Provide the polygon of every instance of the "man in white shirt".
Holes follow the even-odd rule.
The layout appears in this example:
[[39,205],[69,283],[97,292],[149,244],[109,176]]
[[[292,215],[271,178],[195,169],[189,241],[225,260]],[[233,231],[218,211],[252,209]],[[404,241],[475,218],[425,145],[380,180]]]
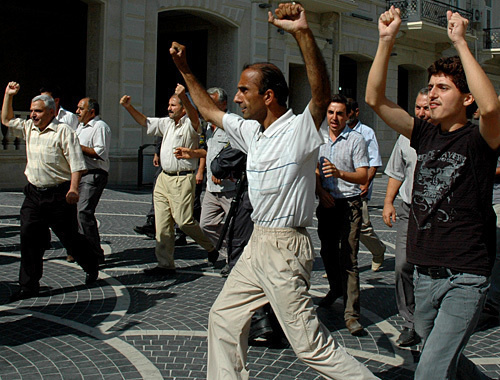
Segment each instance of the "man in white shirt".
[[172,275],[176,274],[174,259],[175,237],[174,222],[178,224],[179,228],[193,239],[208,252],[208,260],[212,265],[216,262],[219,255],[213,244],[204,234],[193,215],[196,180],[195,176],[198,163],[198,158],[184,159],[176,159],[175,150],[180,147],[197,149],[199,140],[200,121],[196,110],[188,98],[182,85],[178,84],[174,95],[170,98],[168,107],[169,117],[161,118],[147,117],[132,106],[130,96],[125,95],[121,98],[120,103],[140,125],[147,128],[148,134],[155,135],[163,137],[160,153],[160,160],[162,171],[158,176],[154,190],[155,223],[156,231],[156,247],[155,251],[159,266],[144,270],[144,274],[154,276]]
[[99,117],[100,108],[98,102],[94,99],[86,97],[80,100],[78,104],[76,113],[80,124],[76,132],[78,137],[88,171],[82,176],[79,187],[80,197],[77,205],[79,226],[79,232],[85,235],[91,241],[99,255],[100,262],[104,263],[104,253],[100,245],[100,239],[97,221],[95,217],[95,210],[108,180],[108,175],[110,163],[109,158],[111,135],[110,127]]
[[249,243],[231,272],[222,291],[210,310],[208,340],[208,379],[249,379],[249,374],[246,368],[247,340],[251,318],[254,312],[266,303],[270,303],[289,341],[298,357],[327,378],[358,379],[374,379],[373,374],[335,342],[330,333],[318,320],[311,297],[308,292],[314,256],[311,239],[305,227],[311,225],[314,210],[315,172],[318,150],[323,140],[318,130],[325,115],[330,98],[330,88],[327,70],[306,19],[305,11],[299,3],[279,4],[275,17],[269,11],[269,22],[291,34],[297,41],[304,59],[313,98],[302,114],[297,116],[287,109],[288,87],[281,71],[274,64],[258,63],[246,66],[241,74],[234,100],[240,107],[244,117],[220,111],[187,66],[185,47],[173,42],[170,52],[190,91],[191,95],[201,114],[206,120],[224,128],[233,147],[248,154],[247,167],[250,200],[254,208],[252,216],[255,226]]
[[374,178],[379,167],[383,165],[379,150],[378,143],[374,130],[360,121],[359,116],[360,112],[358,102],[354,99],[348,98],[351,109],[349,117],[348,126],[353,130],[361,134],[365,140],[367,145],[367,150],[369,162],[368,177],[367,182],[361,185],[362,213],[362,222],[360,234],[360,241],[372,254],[372,271],[379,271],[384,261],[384,255],[386,247],[375,232],[370,220],[368,208],[368,203],[371,198]]
[[16,135],[25,139],[27,161],[25,173],[28,183],[24,189],[25,198],[20,210],[21,230],[21,264],[19,274],[20,289],[10,297],[11,302],[38,296],[40,288],[39,283],[43,273],[43,256],[47,246],[46,242],[50,227],[70,254],[74,256],[86,273],[86,285],[96,281],[98,277],[98,256],[90,242],[82,235],[78,233],[77,212],[76,204],[79,198],[79,185],[80,179],[86,168],[82,153],[75,134],[68,125],[58,122],[55,118],[55,104],[53,98],[47,95],[39,95],[32,99],[30,120],[15,118],[12,105],[13,99],[20,89],[20,84],[11,81],[6,88],[0,120]]
[[60,104],[60,95],[61,91],[58,86],[45,86],[40,89],[40,95],[47,95],[53,98],[56,105],[56,117],[55,115],[56,120],[62,123],[69,125],[75,132],[79,123],[77,115],[63,108]]

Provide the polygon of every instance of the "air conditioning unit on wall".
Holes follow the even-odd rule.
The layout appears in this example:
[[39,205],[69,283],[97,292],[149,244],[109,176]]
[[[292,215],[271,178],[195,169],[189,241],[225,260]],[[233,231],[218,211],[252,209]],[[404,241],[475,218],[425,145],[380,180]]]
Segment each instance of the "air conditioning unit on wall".
[[482,10],[477,8],[473,8],[472,11],[472,19],[471,21],[475,23],[480,23],[482,20],[482,14],[483,14]]

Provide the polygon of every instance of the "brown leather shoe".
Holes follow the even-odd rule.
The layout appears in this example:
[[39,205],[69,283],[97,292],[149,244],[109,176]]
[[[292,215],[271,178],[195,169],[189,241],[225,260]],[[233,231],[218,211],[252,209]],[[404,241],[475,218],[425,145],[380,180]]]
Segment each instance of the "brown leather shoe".
[[360,336],[364,334],[364,330],[363,326],[359,323],[357,319],[351,318],[353,319],[350,319],[346,320],[346,326],[350,333],[354,336]]

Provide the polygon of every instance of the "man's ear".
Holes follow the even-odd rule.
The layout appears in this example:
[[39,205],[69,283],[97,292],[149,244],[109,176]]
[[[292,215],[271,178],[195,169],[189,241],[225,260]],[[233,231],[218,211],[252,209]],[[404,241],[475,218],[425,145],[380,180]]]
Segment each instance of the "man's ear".
[[271,89],[269,89],[265,91],[264,96],[264,101],[266,105],[270,105],[275,98],[275,95],[273,90]]
[[470,93],[466,94],[465,95],[465,96],[463,104],[466,107],[474,103],[475,100],[472,94]]

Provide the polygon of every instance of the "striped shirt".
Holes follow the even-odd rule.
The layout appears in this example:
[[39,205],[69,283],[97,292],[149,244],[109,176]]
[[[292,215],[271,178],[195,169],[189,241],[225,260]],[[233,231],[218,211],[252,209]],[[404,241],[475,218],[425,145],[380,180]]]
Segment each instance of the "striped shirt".
[[71,180],[71,173],[74,172],[85,170],[86,166],[78,138],[71,128],[66,124],[61,124],[54,118],[50,124],[41,131],[34,125],[32,120],[27,120],[17,118],[10,120],[8,127],[16,131],[16,136],[22,136],[26,141],[26,147],[27,163],[25,171],[25,175],[30,183],[37,187],[51,187]]
[[190,119],[185,114],[176,125],[174,120],[169,117],[157,118],[147,117],[147,133],[151,135],[163,136],[160,154],[160,161],[163,170],[167,172],[174,172],[181,171],[196,170],[198,165],[198,158],[188,159],[179,159],[175,158],[174,153],[175,148],[182,147],[197,149],[199,141],[199,134],[192,126]]
[[[321,146],[319,154],[320,158],[325,157],[331,162],[340,170],[348,172],[355,172],[357,168],[369,166],[367,151],[366,142],[362,135],[346,126],[342,131],[334,142],[329,136],[328,127],[324,122],[321,129],[324,139],[325,144]],[[347,198],[359,195],[361,192],[359,184],[351,183],[335,177],[324,177],[321,173],[321,181],[322,187],[330,193],[335,199]]]
[[302,115],[295,115],[289,110],[265,130],[256,120],[246,120],[236,114],[225,114],[223,120],[223,126],[233,147],[248,154],[247,163],[247,173],[249,185],[249,197],[254,210],[252,214],[252,219],[256,224],[267,227],[305,227],[311,225],[314,210],[315,190],[315,170],[319,145],[323,143],[321,136],[318,132],[308,106]]

